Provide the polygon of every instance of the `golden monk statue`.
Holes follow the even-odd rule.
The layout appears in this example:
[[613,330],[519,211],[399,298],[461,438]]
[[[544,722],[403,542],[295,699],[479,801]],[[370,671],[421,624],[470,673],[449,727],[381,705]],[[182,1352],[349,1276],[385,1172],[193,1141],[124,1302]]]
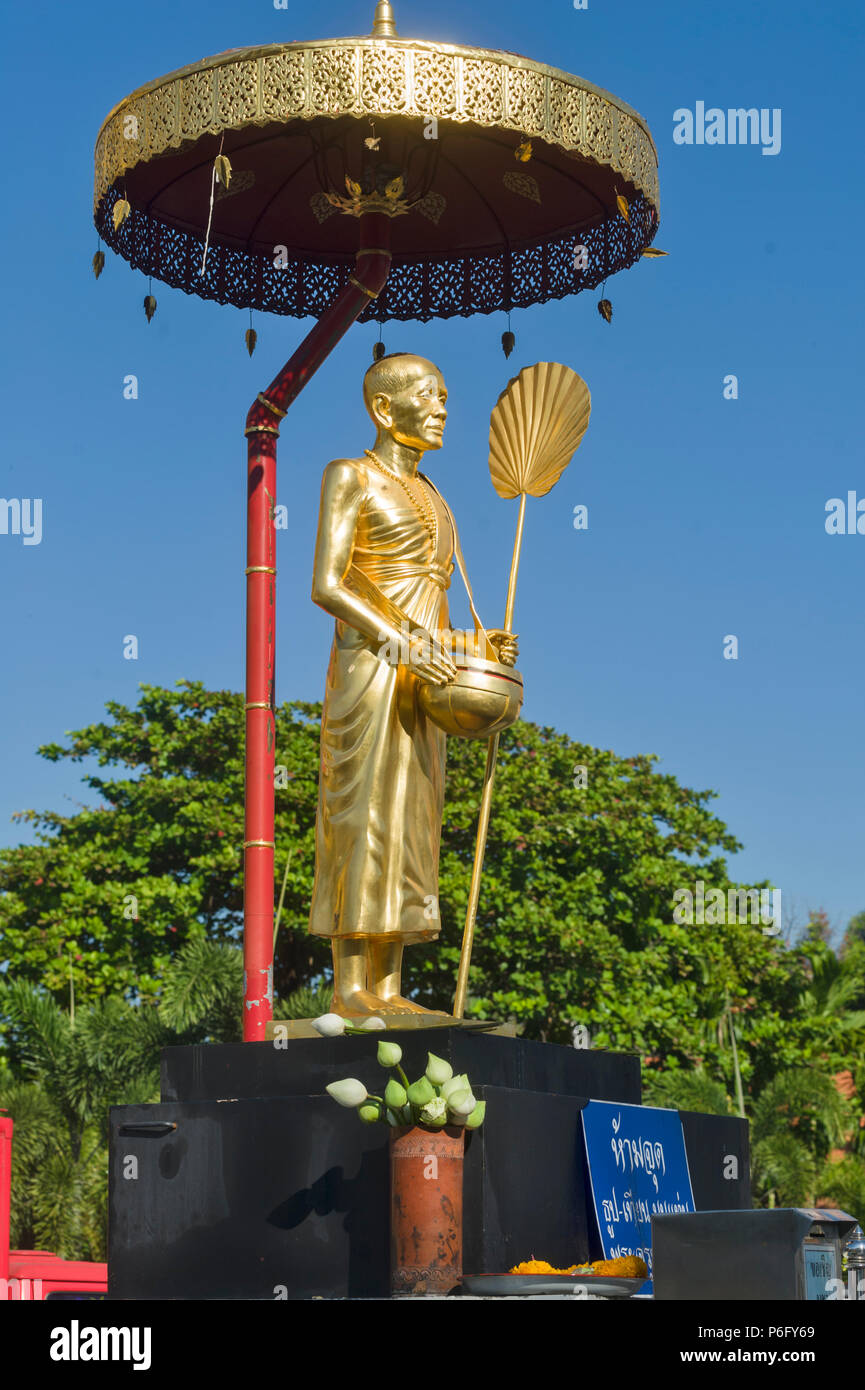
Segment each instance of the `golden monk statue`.
[[[429,1013],[399,993],[404,945],[434,939],[439,933],[438,872],[444,789],[446,734],[424,714],[415,695],[418,681],[444,686],[456,677],[446,595],[455,559],[465,575],[454,518],[445,500],[417,466],[427,451],[441,449],[448,396],[440,371],[427,359],[405,353],[383,356],[366,371],[363,384],[364,403],[377,428],[376,444],[361,457],[331,461],[323,478],[312,591],[313,600],[337,619],[322,716],[319,798],[316,826],[316,866],[309,931],[333,940],[334,1011],[346,1017],[390,1013]],[[517,656],[516,638],[500,630],[484,631],[468,591],[476,631],[490,644],[484,653],[511,667]]]

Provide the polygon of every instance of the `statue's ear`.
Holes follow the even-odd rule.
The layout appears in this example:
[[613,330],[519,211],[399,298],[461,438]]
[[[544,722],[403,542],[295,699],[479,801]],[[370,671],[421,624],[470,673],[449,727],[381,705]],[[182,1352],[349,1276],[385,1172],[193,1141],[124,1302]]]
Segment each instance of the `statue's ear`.
[[374,418],[377,422],[389,427],[393,421],[390,412],[390,397],[384,393],[376,393],[373,397],[371,403],[371,410]]

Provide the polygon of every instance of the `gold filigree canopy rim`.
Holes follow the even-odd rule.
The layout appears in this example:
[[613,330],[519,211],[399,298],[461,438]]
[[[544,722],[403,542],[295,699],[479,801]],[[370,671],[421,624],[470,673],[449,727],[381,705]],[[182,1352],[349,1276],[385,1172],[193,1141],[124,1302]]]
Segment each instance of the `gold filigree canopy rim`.
[[[422,319],[519,307],[578,292],[637,262],[658,231],[657,154],[644,120],[623,103],[583,80],[519,55],[370,34],[359,38],[272,45],[220,54],[146,85],[115,108],[102,127],[96,152],[95,221],[107,245],[151,276],[206,298],[277,313],[319,315],[353,270],[358,217],[375,196],[392,214],[393,271],[383,293],[365,317]],[[200,273],[213,163],[218,152],[232,161],[231,187],[217,189],[206,270]],[[129,203],[130,214],[115,229],[111,212],[119,198]],[[434,161],[415,160],[416,174],[399,183],[415,155],[434,148]],[[630,210],[629,220],[619,213],[615,195],[624,190]],[[329,152],[338,152],[342,173],[328,167]],[[368,179],[370,160],[379,160],[379,173]],[[530,161],[513,158],[529,144]],[[385,9],[375,22],[390,23]]]
[[[281,55],[297,55],[301,58],[308,53],[331,55],[341,49],[395,49],[441,56],[450,63],[459,58],[485,64],[489,62],[506,63],[509,68],[546,75],[551,79],[578,87],[619,110],[638,125],[648,139],[657,167],[657,150],[646,119],[620,98],[584,78],[571,74],[564,70],[506,50],[475,48],[454,44],[396,37],[386,40],[377,40],[371,35],[330,39],[306,40],[280,44],[260,45],[230,50],[178,68],[137,88],[113,107],[102,123],[97,140],[118,115],[165,87],[204,72],[214,72],[223,67],[233,68],[235,64],[275,58]],[[355,114],[365,114],[361,106]]]

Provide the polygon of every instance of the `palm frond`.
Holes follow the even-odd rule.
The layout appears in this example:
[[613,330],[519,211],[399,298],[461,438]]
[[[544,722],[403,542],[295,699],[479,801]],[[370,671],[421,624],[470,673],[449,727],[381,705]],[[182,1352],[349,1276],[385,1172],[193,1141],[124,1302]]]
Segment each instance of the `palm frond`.
[[752,1106],[752,1133],[755,1144],[778,1133],[795,1129],[803,1139],[817,1126],[823,1131],[825,1143],[831,1145],[841,1142],[850,1110],[831,1077],[810,1068],[789,1068],[778,1073],[764,1088]]
[[303,986],[295,990],[284,999],[276,1002],[274,1006],[274,1018],[286,1020],[306,1018],[316,1018],[332,1009],[333,989],[331,985],[323,985],[316,988]]
[[221,1041],[236,1041],[240,1032],[243,968],[241,951],[236,947],[198,938],[187,944],[174,961],[166,977],[159,1007],[159,1016],[164,1025],[180,1033],[194,1032],[204,1038]]
[[30,1187],[32,1176],[55,1146],[58,1135],[66,1135],[64,1117],[55,1102],[38,1083],[7,1078],[0,1087],[0,1109],[7,1111],[14,1122],[12,1153],[10,1213],[10,1244],[12,1248],[27,1248],[33,1241],[33,1211]]
[[105,1259],[107,1211],[108,1153],[96,1134],[86,1135],[81,1157],[77,1162],[66,1149],[59,1146],[47,1156],[30,1181],[30,1195],[34,1216],[34,1232],[38,1248],[50,1250],[66,1258],[92,1260]]
[[865,1160],[858,1156],[850,1156],[839,1162],[827,1163],[820,1174],[818,1184],[820,1196],[828,1198],[838,1207],[856,1217],[860,1225],[865,1221]]
[[648,1074],[644,1086],[644,1103],[665,1108],[686,1110],[704,1113],[726,1115],[730,1113],[729,1100],[724,1086],[700,1070],[688,1071],[670,1070],[664,1072]]
[[11,1049],[16,1060],[32,1072],[46,1072],[62,1064],[68,1048],[72,1028],[69,1017],[52,998],[29,982],[0,979],[0,1012],[8,1019],[11,1026]]
[[812,1152],[791,1133],[775,1131],[752,1146],[752,1189],[756,1206],[814,1206],[818,1170],[818,1163]]

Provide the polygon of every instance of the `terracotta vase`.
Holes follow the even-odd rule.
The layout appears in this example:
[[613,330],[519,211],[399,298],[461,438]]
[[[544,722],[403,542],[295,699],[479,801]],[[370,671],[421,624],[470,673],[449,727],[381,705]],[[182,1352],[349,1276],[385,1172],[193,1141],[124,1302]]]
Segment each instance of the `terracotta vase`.
[[465,1129],[449,1126],[441,1129],[429,1130],[419,1127],[393,1129],[389,1136],[391,1180],[391,1290],[394,1295],[430,1293],[446,1294],[462,1280],[462,1196]]

